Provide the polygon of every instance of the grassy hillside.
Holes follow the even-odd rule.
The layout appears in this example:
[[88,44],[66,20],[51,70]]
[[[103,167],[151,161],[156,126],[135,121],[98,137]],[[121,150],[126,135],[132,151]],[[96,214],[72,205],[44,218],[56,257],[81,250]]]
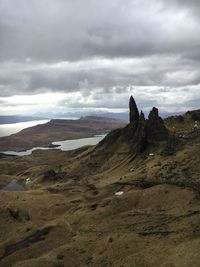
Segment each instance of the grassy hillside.
[[[32,181],[26,185],[27,191],[13,193],[0,191],[0,235],[1,239],[0,248],[0,266],[31,267],[39,266],[44,267],[106,266],[157,267],[178,267],[199,266],[200,258],[199,252],[200,246],[200,194],[200,133],[198,128],[192,129],[195,122],[190,113],[186,113],[183,120],[176,117],[166,119],[165,124],[169,131],[169,136],[166,140],[149,142],[145,149],[138,151],[137,146],[131,142],[133,137],[130,127],[111,132],[101,143],[94,147],[84,147],[74,151],[65,152],[57,151],[35,151],[32,155],[21,158],[5,158],[0,161],[1,177],[1,187],[14,178],[22,182],[29,177]],[[116,192],[124,192],[116,196]]]

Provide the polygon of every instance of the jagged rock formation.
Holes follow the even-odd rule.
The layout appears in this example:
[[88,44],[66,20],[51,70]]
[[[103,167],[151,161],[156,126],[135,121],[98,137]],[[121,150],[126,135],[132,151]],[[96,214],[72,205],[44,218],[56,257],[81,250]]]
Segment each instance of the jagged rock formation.
[[111,132],[100,144],[101,145],[103,144],[109,147],[113,143],[120,138],[126,141],[126,143],[129,143],[131,153],[136,154],[143,151],[151,144],[155,144],[156,142],[163,141],[168,139],[169,133],[161,117],[159,117],[159,113],[157,108],[153,107],[149,114],[148,119],[145,119],[144,112],[139,113],[136,103],[133,97],[131,95],[129,103],[130,117],[130,122],[125,128],[116,130]]
[[131,95],[129,103],[129,119],[130,123],[136,123],[139,119],[139,112],[137,106],[133,97]]
[[153,107],[149,114],[148,119],[146,122],[146,126],[148,135],[148,139],[150,142],[153,141],[159,141],[166,140],[168,137],[168,130],[167,130],[161,117],[159,117],[159,113],[157,108]]
[[149,114],[148,119],[145,119],[144,113],[141,111],[140,116],[139,114],[137,106],[133,97],[131,95],[129,104],[130,112],[130,124],[125,128],[128,133],[126,136],[128,137],[132,144],[133,151],[138,152],[143,151],[148,145],[149,144],[159,141],[167,140],[169,135],[167,128],[165,126],[163,121],[161,117],[159,117],[159,112],[157,108],[153,107]]

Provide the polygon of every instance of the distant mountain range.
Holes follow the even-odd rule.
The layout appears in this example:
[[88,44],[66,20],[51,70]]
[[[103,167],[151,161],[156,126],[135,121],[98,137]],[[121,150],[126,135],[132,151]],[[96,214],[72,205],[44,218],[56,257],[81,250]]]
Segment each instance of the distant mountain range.
[[13,115],[10,115],[6,116],[0,116],[0,124],[8,124],[21,122],[25,122],[37,120],[47,119],[47,118],[40,116],[42,117],[33,116],[29,116]]
[[33,116],[51,118],[78,118],[90,116],[104,117],[109,118],[120,119],[128,121],[128,112],[115,113],[113,112],[97,112],[93,111],[95,112],[59,112],[40,112],[33,114]]
[[[128,112],[115,113],[113,112],[68,112],[64,113],[58,112],[39,112],[32,115],[25,116],[21,115],[14,115],[0,116],[0,124],[8,124],[20,122],[34,121],[35,120],[49,119],[68,118],[68,119],[72,118],[72,119],[84,117],[89,116],[94,116],[110,118],[123,120],[128,121],[129,117],[129,116]],[[160,116],[164,118],[175,115],[181,115],[184,113],[182,112],[160,112]],[[147,116],[147,112],[145,115]]]
[[[105,117],[108,118],[121,119],[127,121],[129,120],[129,113],[127,112],[113,113],[115,112],[101,112],[97,111],[99,112],[71,112],[63,113],[45,112],[46,113],[40,112],[36,113],[33,115],[38,117],[55,118],[77,118],[91,116]],[[177,115],[181,115],[185,112],[160,112],[160,116],[164,118],[171,116]],[[144,112],[146,117],[147,117],[148,113],[149,112]]]

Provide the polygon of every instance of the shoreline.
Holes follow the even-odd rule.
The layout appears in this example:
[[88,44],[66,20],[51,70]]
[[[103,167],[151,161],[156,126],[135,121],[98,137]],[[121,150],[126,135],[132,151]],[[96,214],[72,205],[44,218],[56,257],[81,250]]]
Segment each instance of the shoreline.
[[[99,135],[93,135],[92,137],[80,138],[72,139],[68,139],[61,141],[55,141],[48,145],[37,146],[30,149],[18,151],[13,150],[1,151],[0,154],[0,158],[10,157],[14,157],[31,155],[34,151],[39,150],[52,150],[57,149],[61,151],[67,151],[76,149],[86,145],[95,145],[96,143],[96,142],[89,144],[91,143],[85,143],[87,144],[82,143],[74,145],[73,146],[73,142],[77,141],[79,142],[84,141],[86,140],[84,139],[99,138],[100,138],[99,143],[106,135],[106,133]],[[67,148],[65,148],[66,142],[70,142],[70,141],[72,142],[71,144],[69,143]],[[52,144],[54,143],[61,143],[59,144]]]
[[26,128],[19,132],[15,134],[8,136],[0,137],[0,152],[9,151],[14,151],[18,152],[30,149],[34,147],[52,147],[53,143],[66,140],[70,140],[93,137],[97,135],[101,135],[103,133],[107,133],[115,129],[124,127],[127,123],[124,121],[116,120],[105,118],[99,118],[90,119],[86,119],[66,121],[60,120],[55,120],[44,124],[40,124],[32,127]]

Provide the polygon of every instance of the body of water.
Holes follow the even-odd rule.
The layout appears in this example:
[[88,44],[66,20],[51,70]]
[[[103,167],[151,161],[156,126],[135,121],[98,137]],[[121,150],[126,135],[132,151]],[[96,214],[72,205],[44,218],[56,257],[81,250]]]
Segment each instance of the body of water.
[[5,191],[25,191],[25,189],[23,185],[19,183],[15,180],[12,180],[12,181],[2,189]]
[[101,141],[106,135],[105,134],[103,135],[98,135],[93,137],[87,138],[76,139],[72,140],[68,140],[53,142],[52,144],[59,147],[52,148],[44,147],[35,147],[31,149],[24,151],[19,152],[11,151],[3,151],[2,153],[7,155],[11,155],[22,156],[29,155],[35,150],[42,149],[40,150],[58,149],[62,150],[63,151],[67,151],[79,148],[86,145],[95,145]]
[[[50,119],[46,119],[48,120],[37,120],[25,122],[21,122],[9,124],[0,124],[0,137],[7,136],[14,134],[26,128],[38,125],[38,124],[42,124],[46,123],[50,121]],[[76,120],[80,118],[76,117],[64,117],[62,118],[57,118],[60,119],[65,119]]]
[[97,135],[93,137],[77,139],[71,140],[67,140],[54,142],[51,144],[55,145],[59,145],[59,147],[57,147],[63,151],[66,151],[76,149],[86,145],[95,145],[101,141],[106,135],[105,134],[103,135]]
[[0,124],[0,137],[7,136],[11,135],[12,134],[16,133],[26,128],[38,125],[38,124],[42,124],[46,123],[51,120],[36,120],[34,121],[23,122],[8,124]]

